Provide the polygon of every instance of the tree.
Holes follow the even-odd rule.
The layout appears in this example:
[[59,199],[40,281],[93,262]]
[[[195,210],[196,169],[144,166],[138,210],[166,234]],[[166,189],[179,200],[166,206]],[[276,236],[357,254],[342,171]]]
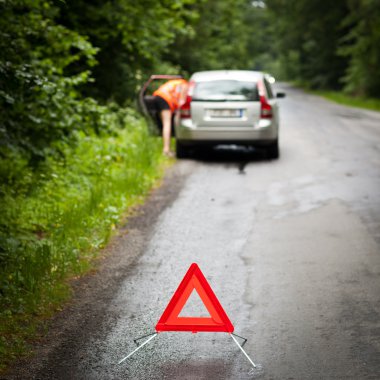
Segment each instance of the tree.
[[339,88],[341,84],[340,79],[347,66],[347,60],[336,53],[342,37],[347,33],[347,27],[342,27],[341,22],[348,14],[348,9],[345,1],[295,0],[267,0],[267,4],[273,15],[272,21],[276,24],[277,35],[279,40],[278,46],[280,51],[283,63],[289,78],[302,80],[308,82],[313,88]]
[[[89,81],[90,69],[95,63],[94,57],[97,50],[88,42],[87,38],[54,22],[58,10],[48,2],[40,0],[7,0],[0,3],[0,74],[1,78],[0,97],[0,155],[3,159],[15,156],[21,156],[29,163],[35,165],[45,157],[55,151],[54,142],[71,139],[76,131],[96,128],[97,124],[96,118],[97,110],[93,102],[79,98],[77,88],[80,85]],[[71,66],[79,63],[82,69],[68,75]],[[3,181],[8,169],[0,166],[0,176]]]
[[190,30],[187,25],[194,15],[190,7],[196,0],[178,0],[174,2],[169,0],[147,0],[140,2],[129,0],[104,1],[100,0],[89,1],[83,0],[68,0],[61,4],[59,22],[82,35],[88,36],[91,43],[99,49],[97,57],[98,64],[93,71],[94,82],[84,88],[84,94],[92,96],[104,102],[108,100],[115,100],[121,104],[127,99],[132,100],[135,96],[136,90],[141,81],[162,66],[163,54],[168,52],[168,47],[174,40],[176,36],[185,34]]
[[349,60],[349,65],[343,80],[346,91],[352,94],[380,97],[380,79],[379,75],[380,59],[380,3],[376,0],[349,0],[350,13],[345,19],[343,25],[350,28],[349,32],[342,38],[339,54]]
[[266,12],[252,6],[252,1],[242,0],[211,0],[196,2],[191,8],[197,16],[191,25],[191,33],[179,35],[171,47],[170,53],[165,57],[175,65],[182,67],[186,72],[190,73],[195,71],[217,69],[251,69],[260,66],[258,56],[264,52],[266,21]]

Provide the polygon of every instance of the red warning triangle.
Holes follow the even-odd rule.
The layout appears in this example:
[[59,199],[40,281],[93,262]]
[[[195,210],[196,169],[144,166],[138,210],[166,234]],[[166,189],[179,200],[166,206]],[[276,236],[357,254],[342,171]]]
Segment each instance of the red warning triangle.
[[[158,322],[156,328],[156,332],[167,331],[181,331],[202,332],[226,332],[231,333],[234,331],[234,327],[225,312],[205,277],[196,263],[193,263],[188,270]],[[179,317],[180,313],[194,289],[195,289],[202,300],[211,317]]]

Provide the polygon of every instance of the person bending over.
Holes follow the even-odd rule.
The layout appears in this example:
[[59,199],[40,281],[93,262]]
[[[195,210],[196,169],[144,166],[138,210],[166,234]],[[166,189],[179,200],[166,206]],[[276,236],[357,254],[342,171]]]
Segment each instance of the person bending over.
[[156,108],[159,114],[162,124],[163,152],[164,155],[171,157],[173,154],[170,149],[171,129],[172,115],[184,104],[186,97],[187,85],[187,81],[183,79],[174,79],[168,81],[162,85],[154,92]]

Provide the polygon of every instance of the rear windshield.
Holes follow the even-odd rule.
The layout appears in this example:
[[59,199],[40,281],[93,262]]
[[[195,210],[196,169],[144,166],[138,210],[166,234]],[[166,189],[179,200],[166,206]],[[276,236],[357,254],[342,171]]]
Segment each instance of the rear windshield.
[[193,96],[193,100],[204,101],[225,101],[229,100],[234,101],[255,101],[259,100],[258,90],[255,82],[251,82],[232,80],[216,80],[214,81],[200,82],[195,85]]

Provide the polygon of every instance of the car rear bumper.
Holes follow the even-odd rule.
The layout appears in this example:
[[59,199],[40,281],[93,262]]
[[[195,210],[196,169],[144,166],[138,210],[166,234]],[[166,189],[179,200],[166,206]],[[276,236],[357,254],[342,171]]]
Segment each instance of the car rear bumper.
[[253,127],[195,127],[192,125],[190,120],[186,120],[176,126],[176,138],[180,141],[189,145],[194,144],[210,143],[217,144],[254,144],[254,143],[261,144],[271,143],[278,138],[278,128],[274,123],[269,120],[260,120],[257,126]]

